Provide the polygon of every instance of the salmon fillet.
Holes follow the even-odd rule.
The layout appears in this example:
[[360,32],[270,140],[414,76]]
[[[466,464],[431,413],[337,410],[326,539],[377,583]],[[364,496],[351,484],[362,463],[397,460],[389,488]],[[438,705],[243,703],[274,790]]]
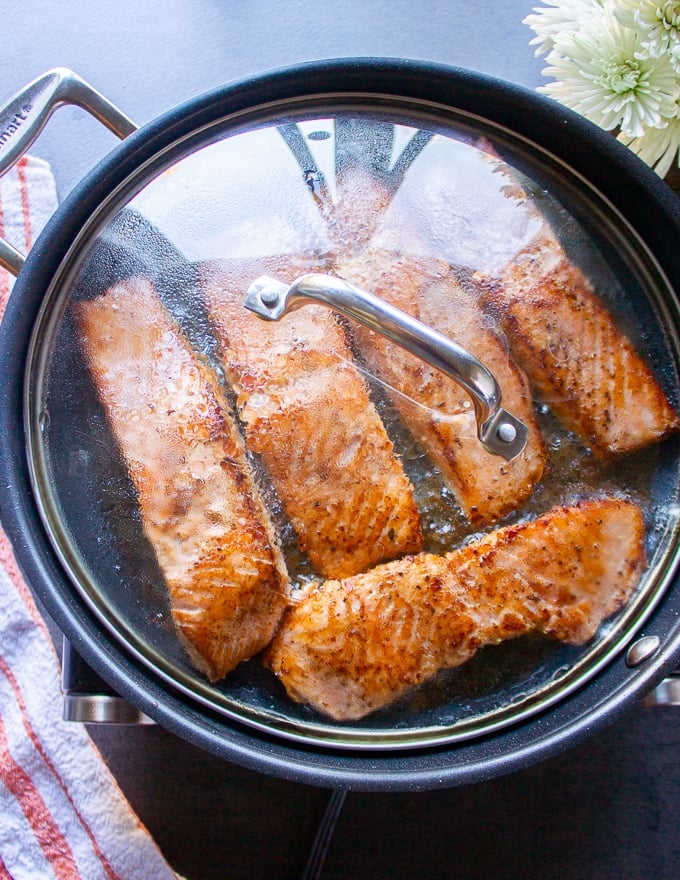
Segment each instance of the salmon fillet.
[[[306,306],[274,323],[265,322],[243,308],[243,298],[250,283],[262,273],[262,265],[225,264],[206,269],[204,281],[206,303],[221,345],[226,375],[236,393],[240,418],[245,425],[246,443],[261,458],[301,544],[315,569],[326,577],[346,577],[387,559],[419,550],[422,545],[420,521],[411,486],[353,360],[344,329],[336,315],[322,306]],[[275,275],[292,280],[298,273],[278,265]]]
[[356,577],[312,585],[298,604],[289,610],[265,659],[292,697],[339,721],[358,719],[388,704],[443,669],[455,667],[470,659],[481,647],[533,632],[572,644],[582,644],[593,636],[601,622],[622,606],[637,584],[645,563],[643,522],[639,507],[625,500],[607,499],[584,502],[576,506],[555,508],[536,520],[500,529],[445,556],[422,554],[385,564]]
[[564,427],[573,432],[601,459],[634,451],[663,438],[680,427],[679,420],[652,372],[623,333],[619,330],[583,273],[571,263],[548,227],[504,269],[499,284],[488,285],[486,304],[500,317],[511,344],[513,354],[541,398],[553,411]]
[[116,285],[96,299],[78,304],[76,316],[83,348],[94,382],[138,495],[144,531],[153,548],[167,585],[173,619],[181,640],[196,667],[215,682],[240,663],[263,649],[270,642],[286,604],[287,573],[265,510],[252,479],[233,418],[211,371],[195,356],[166,311],[149,279],[137,278]]
[[494,375],[502,391],[503,405],[529,427],[529,439],[522,454],[510,462],[488,452],[479,442],[472,399],[456,382],[367,328],[353,323],[351,329],[369,370],[389,386],[389,395],[402,421],[437,466],[467,518],[476,523],[486,523],[499,519],[527,499],[543,475],[546,459],[542,438],[535,421],[527,381],[508,356],[506,345],[480,307],[476,291],[462,285],[445,265],[434,260],[422,261],[413,256],[370,250],[359,256],[340,258],[336,266],[338,275],[394,305],[461,345],[480,360]]

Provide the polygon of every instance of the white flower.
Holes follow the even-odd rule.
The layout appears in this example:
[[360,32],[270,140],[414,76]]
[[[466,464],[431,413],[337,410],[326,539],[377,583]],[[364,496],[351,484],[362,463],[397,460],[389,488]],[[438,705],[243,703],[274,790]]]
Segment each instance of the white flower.
[[595,7],[600,7],[605,0],[544,0],[551,8],[536,7],[531,15],[526,16],[522,23],[530,27],[537,34],[528,44],[536,45],[535,56],[546,54],[553,48],[555,35],[562,34],[566,31],[577,29]]
[[677,165],[680,167],[680,104],[678,104],[676,115],[667,121],[663,128],[647,129],[641,137],[633,138],[622,133],[618,135],[618,139],[627,146],[656,171],[659,176],[665,177],[677,157]]
[[640,48],[641,52],[657,58],[667,53],[676,70],[680,73],[680,0],[627,0],[618,0],[615,13],[620,22],[628,27],[636,29],[640,36]]
[[618,139],[636,153],[663,178],[676,157],[680,167],[680,0],[545,0],[547,7],[537,7],[523,20],[537,35],[529,44],[537,46],[536,54],[547,54],[548,65],[542,73],[555,81],[538,89],[582,114],[607,130],[618,130]]
[[547,76],[554,77],[557,81],[538,89],[585,116],[607,130],[618,128],[627,136],[634,138],[642,137],[646,130],[664,125],[663,118],[674,117],[678,80],[667,54],[660,57],[641,57],[638,31],[626,27],[614,16],[609,2],[599,10],[592,10],[586,24],[575,30],[555,34],[548,60],[552,64],[542,72]]

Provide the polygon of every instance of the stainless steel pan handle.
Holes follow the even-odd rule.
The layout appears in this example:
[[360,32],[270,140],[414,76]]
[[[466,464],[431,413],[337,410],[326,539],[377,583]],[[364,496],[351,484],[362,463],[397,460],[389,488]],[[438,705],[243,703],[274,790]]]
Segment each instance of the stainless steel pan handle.
[[[45,126],[53,112],[62,105],[68,104],[84,108],[118,137],[123,138],[135,131],[137,126],[95,89],[69,69],[57,68],[44,74],[29,84],[0,109],[0,177],[10,170],[30,148]],[[62,675],[64,679],[64,719],[87,722],[128,723],[149,723],[149,719],[123,699],[112,693],[85,693],[81,691],[70,691],[67,679],[72,665],[64,661],[62,665]],[[26,256],[5,240],[0,237],[0,266],[16,276],[23,266]]]
[[646,706],[680,706],[680,669],[673,674],[667,677],[660,682],[646,697],[642,703]]
[[[26,153],[38,136],[54,111],[63,104],[71,104],[85,109],[117,136],[123,138],[135,131],[137,126],[95,89],[71,70],[64,68],[56,68],[47,72],[29,84],[10,100],[0,111],[0,176],[9,170]],[[18,274],[26,257],[4,240],[0,238],[0,265],[14,275]]]
[[511,461],[525,449],[529,431],[525,424],[501,407],[501,390],[493,374],[478,360],[463,348],[424,324],[372,294],[362,290],[335,276],[308,274],[302,276],[289,286],[266,276],[258,279],[250,286],[243,305],[265,320],[278,320],[286,313],[312,302],[325,305],[361,323],[392,341],[453,379],[467,391],[473,401],[479,440],[489,452]]
[[81,657],[64,637],[62,647],[62,674],[63,708],[62,716],[65,721],[93,724],[154,724],[152,720],[138,709],[116,694]]

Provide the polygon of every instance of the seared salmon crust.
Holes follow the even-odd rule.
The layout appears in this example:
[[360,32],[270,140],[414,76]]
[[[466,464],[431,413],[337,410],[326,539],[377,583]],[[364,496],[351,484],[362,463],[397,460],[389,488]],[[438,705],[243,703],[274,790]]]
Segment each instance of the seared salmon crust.
[[114,286],[98,298],[76,305],[81,343],[109,423],[123,455],[138,496],[144,530],[167,583],[172,614],[180,639],[197,667],[214,681],[261,650],[270,642],[286,604],[287,574],[279,547],[246,460],[243,445],[230,410],[210,369],[194,354],[165,309],[149,279],[135,278]]
[[623,605],[634,591],[646,562],[642,513],[632,502],[611,498],[555,508],[533,521],[505,527],[444,556],[421,554],[388,563],[350,579],[327,581],[310,587],[297,605],[289,610],[266,657],[269,665],[293,700],[305,702],[337,721],[355,720],[386,706],[442,669],[455,667],[469,660],[481,647],[535,632],[573,645],[589,641],[601,623]]

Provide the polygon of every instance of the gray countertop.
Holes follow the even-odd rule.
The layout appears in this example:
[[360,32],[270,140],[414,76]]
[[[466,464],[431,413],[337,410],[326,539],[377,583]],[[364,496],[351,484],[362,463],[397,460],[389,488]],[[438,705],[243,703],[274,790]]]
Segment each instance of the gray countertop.
[[[402,57],[446,63],[496,76],[532,88],[539,84],[542,64],[528,44],[532,34],[520,21],[531,11],[532,0],[420,0],[343,0],[339,2],[180,0],[103,0],[48,2],[44,0],[5,0],[3,6],[2,98],[53,66],[70,66],[141,125],[176,105],[211,88],[270,69],[316,59],[359,56]],[[395,794],[349,793],[322,875],[326,878],[503,878],[583,880],[680,876],[680,777],[676,756],[680,718],[676,710],[637,707],[622,720],[560,756],[506,777],[448,791]],[[174,867],[190,880],[220,878],[300,877],[328,792],[267,777],[224,763],[156,727],[92,729],[92,735],[128,797]],[[61,108],[31,151],[51,162],[61,197],[114,146],[116,139],[80,109]]]
[[[427,0],[416,4],[410,0],[348,0],[308,4],[297,0],[230,2],[215,0],[120,0],[116,2],[67,0],[58,4],[31,0],[12,2],[3,3],[7,35],[4,41],[2,91],[7,97],[43,71],[56,66],[71,67],[140,125],[192,97],[229,82],[273,69],[318,59],[361,56],[410,58],[445,63],[486,73],[530,87],[539,84],[541,64],[527,44],[532,34],[520,21],[530,10],[530,3]],[[62,195],[115,144],[115,139],[79,109],[65,108],[58,114],[40,141],[40,154],[52,163]]]

